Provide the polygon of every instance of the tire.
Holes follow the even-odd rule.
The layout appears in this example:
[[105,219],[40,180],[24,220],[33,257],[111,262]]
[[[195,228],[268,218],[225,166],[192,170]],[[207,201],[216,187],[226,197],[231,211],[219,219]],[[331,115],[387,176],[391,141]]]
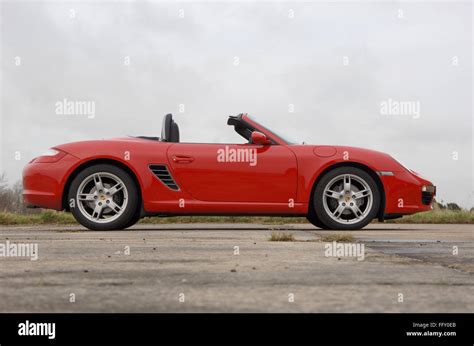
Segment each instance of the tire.
[[361,229],[371,222],[377,216],[380,205],[380,191],[375,181],[370,174],[359,168],[348,166],[342,166],[334,169],[326,173],[320,180],[315,188],[313,202],[314,211],[320,223],[328,229],[355,230]]
[[[310,213],[308,213],[307,217],[306,217],[309,222],[315,226],[321,229],[327,230],[329,228],[324,224],[323,224],[316,214],[315,215],[314,211],[310,211]],[[312,209],[312,206],[311,207]]]
[[137,212],[132,218],[129,223],[125,225],[124,229],[126,229],[133,226],[134,225],[141,219],[140,210],[137,211]]
[[108,164],[98,164],[84,169],[73,179],[68,194],[68,199],[71,211],[76,220],[85,227],[91,230],[120,230],[129,227],[139,220],[139,195],[137,187],[131,176],[124,170],[116,166]]

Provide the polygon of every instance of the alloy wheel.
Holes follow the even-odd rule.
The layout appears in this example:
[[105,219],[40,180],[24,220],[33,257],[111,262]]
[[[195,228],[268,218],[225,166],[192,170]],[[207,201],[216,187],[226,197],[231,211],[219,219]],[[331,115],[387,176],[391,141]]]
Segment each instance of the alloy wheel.
[[329,217],[340,224],[344,224],[348,225],[357,223],[365,219],[371,210],[373,201],[373,193],[368,183],[360,177],[353,174],[341,174],[330,180],[326,185],[323,192],[323,205],[326,212]]
[[123,214],[126,209],[128,201],[128,191],[124,182],[117,176],[108,172],[99,172],[90,175],[83,180],[77,190],[76,199],[78,208],[83,216],[89,220],[98,223],[108,223],[117,219]]

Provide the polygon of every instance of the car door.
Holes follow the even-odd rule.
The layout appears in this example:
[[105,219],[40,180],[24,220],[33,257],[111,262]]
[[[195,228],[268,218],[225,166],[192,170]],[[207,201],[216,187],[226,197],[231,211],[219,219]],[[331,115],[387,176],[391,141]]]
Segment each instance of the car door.
[[197,200],[213,202],[246,202],[287,203],[291,199],[296,199],[297,174],[297,164],[295,154],[285,146],[277,145],[229,144],[207,144],[175,143],[169,147],[167,154],[173,175],[180,186]]

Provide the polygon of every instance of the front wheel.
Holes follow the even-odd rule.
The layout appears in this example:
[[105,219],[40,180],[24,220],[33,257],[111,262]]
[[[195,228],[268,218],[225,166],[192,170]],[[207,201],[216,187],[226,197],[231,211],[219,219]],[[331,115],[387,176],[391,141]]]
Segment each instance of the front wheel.
[[313,200],[315,212],[323,225],[330,229],[354,230],[363,228],[375,218],[378,212],[380,205],[380,194],[378,186],[372,177],[368,173],[361,169],[354,167],[340,167],[330,171],[323,176],[316,187]]
[[70,187],[68,197],[69,205],[72,213],[77,221],[84,226],[92,230],[104,230],[123,229],[130,226],[134,222],[138,221],[136,217],[138,211],[139,203],[138,191],[134,181],[128,173],[119,167],[107,164],[99,164],[87,168],[81,171],[73,180]]
[[329,229],[326,225],[322,223],[320,219],[313,210],[310,210],[310,211],[306,217],[308,221],[318,228],[326,230]]

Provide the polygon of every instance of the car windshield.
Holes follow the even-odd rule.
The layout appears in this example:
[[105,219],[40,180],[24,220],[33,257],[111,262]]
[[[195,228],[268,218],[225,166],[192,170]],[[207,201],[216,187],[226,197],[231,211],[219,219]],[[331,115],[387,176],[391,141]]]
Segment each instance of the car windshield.
[[250,119],[256,123],[262,128],[269,132],[274,134],[286,142],[286,144],[297,144],[298,142],[294,140],[293,139],[281,134],[281,132],[271,129],[261,124],[261,122],[253,115],[251,115],[247,114],[247,115]]

